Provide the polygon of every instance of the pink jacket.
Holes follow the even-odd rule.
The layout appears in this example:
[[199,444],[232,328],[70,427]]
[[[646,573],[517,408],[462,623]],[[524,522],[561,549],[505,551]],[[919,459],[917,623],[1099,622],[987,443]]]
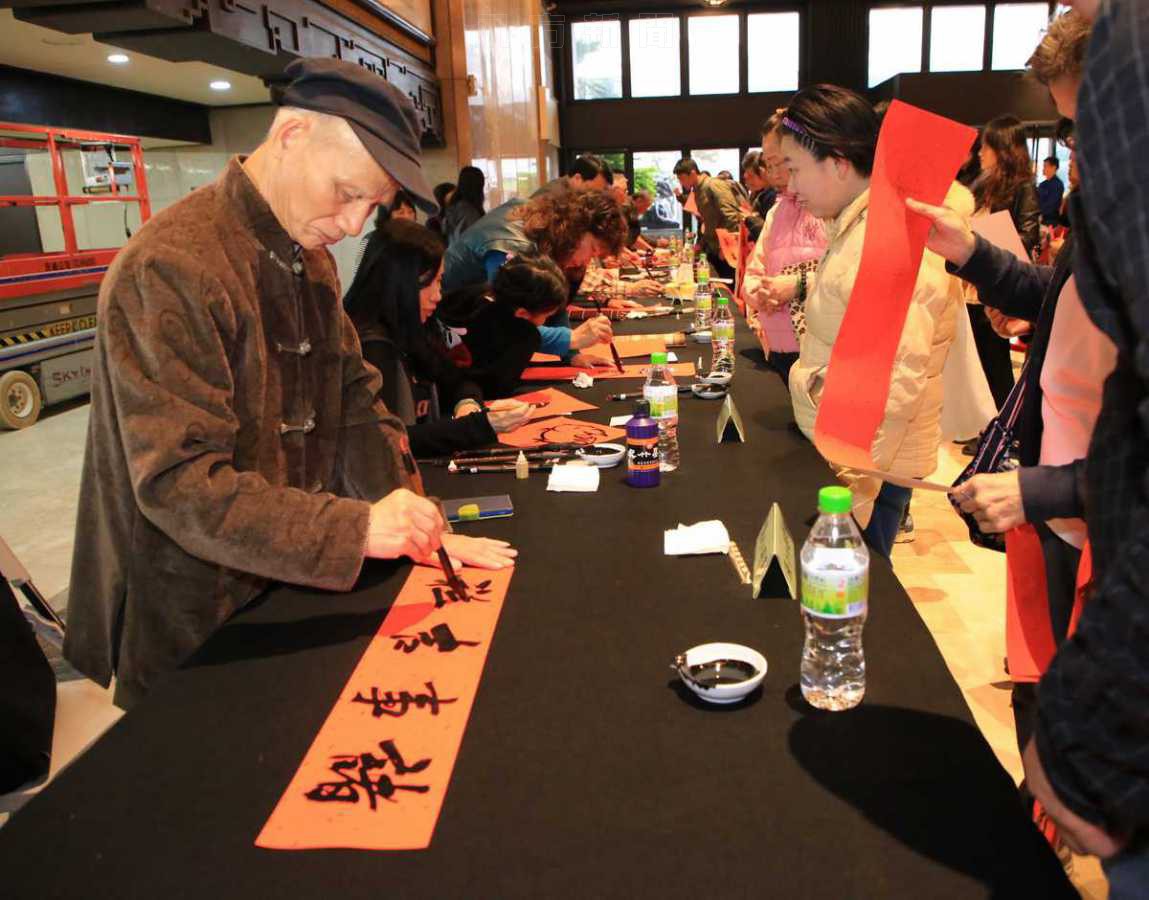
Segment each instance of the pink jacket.
[[[819,260],[826,250],[827,242],[824,222],[810,214],[797,203],[792,194],[783,192],[768,213],[765,224],[748,261],[743,283],[743,295],[753,313],[762,314],[765,308],[764,299],[761,295],[763,279],[781,274],[800,264]],[[768,334],[781,335],[783,340],[773,340],[770,349],[785,352],[796,352],[798,348],[793,332],[790,310],[784,309],[763,316],[763,327]]]

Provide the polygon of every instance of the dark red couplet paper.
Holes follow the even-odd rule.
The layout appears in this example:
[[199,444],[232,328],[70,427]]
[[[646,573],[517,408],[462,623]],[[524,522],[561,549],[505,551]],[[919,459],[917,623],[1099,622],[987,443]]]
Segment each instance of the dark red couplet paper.
[[878,141],[860,269],[832,352],[815,426],[815,444],[826,459],[842,465],[876,469],[870,449],[886,408],[893,364],[920,268],[930,221],[905,207],[907,196],[935,205],[942,203],[977,134],[974,129],[895,100],[886,114]]
[[464,568],[457,570],[469,588],[466,601],[450,589],[441,570],[416,566],[363,655],[255,843],[261,848],[287,850],[338,848],[381,850],[418,850],[430,845],[513,570],[486,571]]

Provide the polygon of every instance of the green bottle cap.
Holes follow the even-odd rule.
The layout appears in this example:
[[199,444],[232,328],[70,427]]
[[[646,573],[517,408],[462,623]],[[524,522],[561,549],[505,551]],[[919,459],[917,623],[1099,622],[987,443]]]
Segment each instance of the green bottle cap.
[[651,354],[651,365],[665,365],[667,362],[667,352],[656,352]]
[[719,307],[728,306],[729,300],[726,296],[722,296],[717,298],[716,302]]
[[828,486],[820,489],[818,496],[819,512],[829,514],[849,514],[852,507],[852,495],[850,489],[840,486]]

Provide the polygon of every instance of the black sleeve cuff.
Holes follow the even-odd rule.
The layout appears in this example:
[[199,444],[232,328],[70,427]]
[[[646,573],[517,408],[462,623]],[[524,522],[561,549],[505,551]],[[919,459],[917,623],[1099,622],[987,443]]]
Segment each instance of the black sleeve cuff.
[[1042,522],[1055,518],[1082,517],[1084,510],[1078,487],[1078,470],[1083,468],[1079,461],[1061,466],[1042,466],[1024,467],[1019,470],[1020,486],[1022,502],[1027,522]]

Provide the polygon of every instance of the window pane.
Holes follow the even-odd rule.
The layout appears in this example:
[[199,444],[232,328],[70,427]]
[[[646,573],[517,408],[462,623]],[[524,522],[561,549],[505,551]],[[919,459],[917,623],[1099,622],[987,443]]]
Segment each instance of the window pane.
[[691,156],[698,165],[700,170],[708,172],[713,176],[717,176],[721,171],[729,171],[737,182],[740,172],[741,153],[737,147],[730,149],[698,149],[692,151]]
[[585,22],[574,22],[571,26],[574,88],[575,100],[618,98],[622,97],[621,25],[617,19]]
[[986,11],[984,6],[933,7],[931,14],[930,72],[980,71],[983,67],[985,24]]
[[1038,44],[1048,24],[1049,12],[1047,3],[999,3],[995,6],[992,55],[992,66],[993,70],[1014,69],[1024,69],[1029,58]]
[[689,18],[689,74],[690,94],[695,95],[734,93],[739,92],[739,60],[740,48],[738,15],[717,15],[713,16],[694,16]]
[[869,74],[868,85],[872,87],[900,73],[916,73],[921,71],[921,54],[923,19],[923,10],[919,8],[906,8],[872,9],[869,13]]
[[633,153],[634,177],[633,191],[647,190],[654,200],[652,207],[643,215],[642,226],[644,230],[682,230],[682,208],[673,194],[679,187],[677,179],[673,174],[673,169],[680,157],[679,151],[658,151],[654,152],[637,152]]
[[748,30],[748,88],[749,92],[792,91],[798,88],[800,33],[800,17],[798,12],[749,14],[747,18]]
[[681,91],[680,38],[680,23],[677,17],[645,17],[629,20],[629,30],[631,71],[631,97],[647,97],[679,95]]

